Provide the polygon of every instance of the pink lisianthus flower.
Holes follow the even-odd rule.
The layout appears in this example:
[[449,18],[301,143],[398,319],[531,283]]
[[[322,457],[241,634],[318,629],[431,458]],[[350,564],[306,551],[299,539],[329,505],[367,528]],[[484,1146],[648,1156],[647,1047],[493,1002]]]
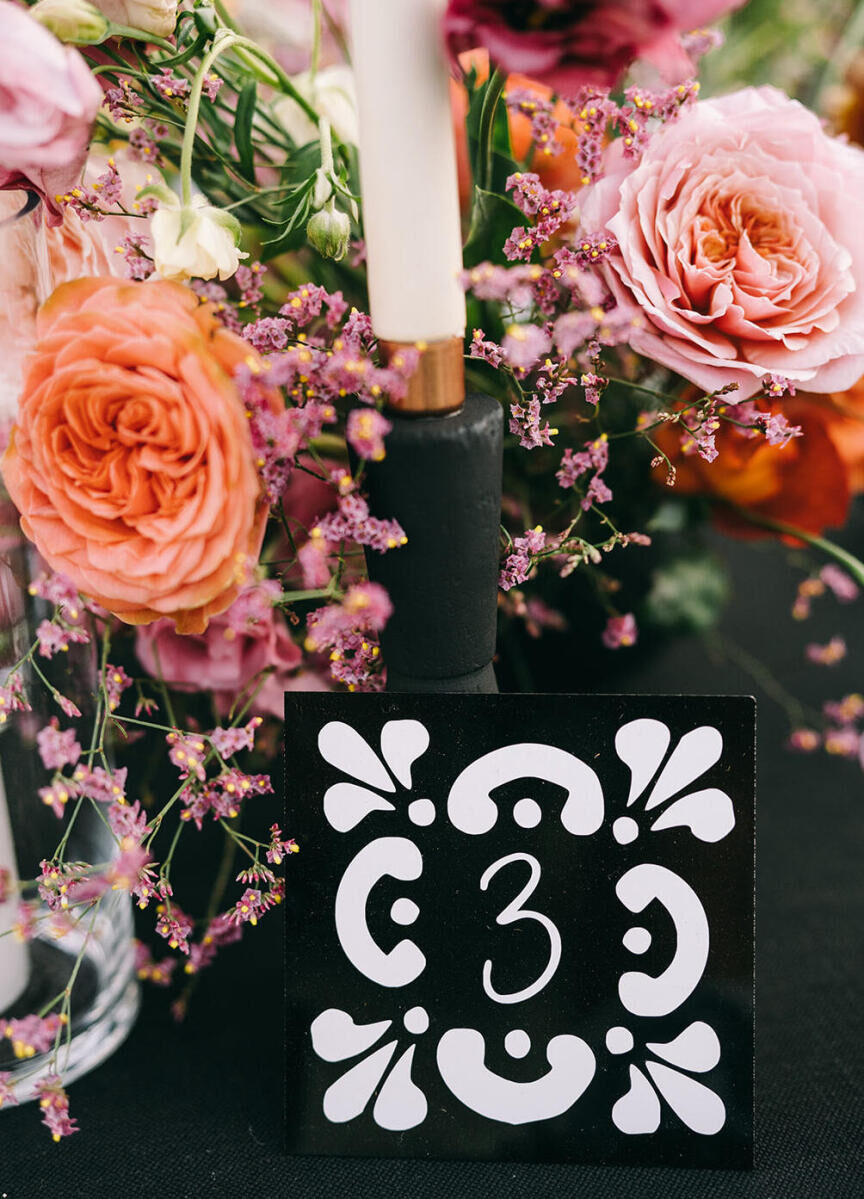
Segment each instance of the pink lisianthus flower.
[[[244,689],[267,667],[275,668],[259,690],[252,706],[252,712],[282,717],[283,711],[283,691],[297,687],[295,677],[302,655],[274,601],[281,591],[278,583],[267,581],[246,590],[226,612],[212,618],[205,633],[197,635],[177,635],[171,621],[161,620],[137,630],[136,653],[144,669],[156,678],[160,673],[168,685],[184,690],[212,690],[220,714],[226,714]],[[314,683],[303,688],[315,690]]]
[[517,4],[503,0],[449,0],[443,26],[446,43],[454,61],[461,52],[481,47],[488,49],[491,60],[506,73],[521,73],[571,97],[583,86],[612,88],[624,69],[635,59],[643,58],[653,62],[668,80],[675,83],[692,71],[692,61],[681,46],[680,33],[708,23],[740,4],[742,0],[594,0],[542,0]]
[[641,308],[642,323],[630,332],[629,343],[636,350],[709,391],[736,382],[735,402],[759,392],[764,376],[778,374],[812,392],[834,392],[852,386],[864,372],[864,236],[853,198],[864,190],[864,151],[825,134],[817,117],[773,87],[759,87],[696,103],[653,135],[639,162],[625,158],[620,138],[606,150],[605,175],[581,195],[581,223],[586,232],[610,231],[619,245],[600,267],[618,303]]
[[102,90],[78,51],[63,45],[19,5],[0,0],[0,91],[4,100],[0,106],[0,189],[33,189],[45,200],[51,224],[59,224],[62,216],[54,196],[66,193],[77,181],[86,158],[92,123],[102,101]]

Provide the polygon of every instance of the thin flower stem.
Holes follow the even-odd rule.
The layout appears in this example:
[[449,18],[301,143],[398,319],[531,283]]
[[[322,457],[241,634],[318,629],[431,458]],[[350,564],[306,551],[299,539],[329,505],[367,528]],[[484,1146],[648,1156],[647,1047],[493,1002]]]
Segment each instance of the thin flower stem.
[[845,567],[860,586],[864,587],[864,564],[855,556],[830,540],[794,526],[774,519],[725,501],[714,500],[734,513],[747,523],[798,539],[819,550]]
[[322,28],[322,7],[321,0],[312,0],[313,18],[313,39],[309,72],[310,85],[313,89],[318,71],[320,56]]

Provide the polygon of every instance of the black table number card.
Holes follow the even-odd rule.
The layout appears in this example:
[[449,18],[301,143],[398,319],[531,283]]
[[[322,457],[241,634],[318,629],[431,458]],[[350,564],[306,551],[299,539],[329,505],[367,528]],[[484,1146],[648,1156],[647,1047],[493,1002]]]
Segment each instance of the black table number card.
[[752,1164],[753,1084],[754,702],[748,698],[526,695],[361,695],[286,694],[287,826],[300,843],[288,879],[288,1150],[305,1154],[640,1163],[746,1167]]

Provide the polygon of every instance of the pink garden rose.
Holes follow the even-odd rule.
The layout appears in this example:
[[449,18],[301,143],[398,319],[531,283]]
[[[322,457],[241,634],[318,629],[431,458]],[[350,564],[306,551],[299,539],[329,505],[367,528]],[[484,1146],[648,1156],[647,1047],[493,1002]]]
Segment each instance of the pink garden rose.
[[864,234],[855,197],[864,194],[864,151],[825,134],[817,117],[776,89],[761,86],[695,104],[653,135],[640,161],[625,159],[620,139],[607,149],[604,178],[580,195],[583,232],[612,232],[620,248],[603,263],[606,278],[619,304],[642,310],[629,340],[634,349],[707,390],[738,382],[737,400],[755,394],[764,375],[777,372],[816,393],[848,389],[864,372]]
[[494,64],[506,72],[524,74],[572,97],[581,86],[612,87],[623,71],[634,59],[644,58],[654,63],[669,81],[676,82],[692,72],[692,63],[681,47],[679,33],[710,22],[739,5],[741,0],[538,0],[533,3],[514,3],[510,0],[449,0],[444,19],[444,34],[451,57],[478,47],[486,47]]
[[227,611],[213,618],[204,634],[183,636],[175,633],[172,622],[163,620],[137,630],[136,653],[144,669],[155,677],[160,673],[169,686],[198,691],[212,689],[220,715],[225,716],[240,694],[266,666],[275,668],[257,694],[251,710],[255,714],[282,716],[284,690],[327,690],[326,684],[314,673],[297,671],[302,656],[279,610],[272,605],[280,590],[279,583],[268,581],[246,590]]
[[66,47],[16,3],[0,0],[0,190],[30,188],[38,191],[48,206],[50,223],[58,224],[62,217],[54,197],[69,190],[77,181],[86,157],[92,123],[102,100],[102,90],[81,56],[74,48]]

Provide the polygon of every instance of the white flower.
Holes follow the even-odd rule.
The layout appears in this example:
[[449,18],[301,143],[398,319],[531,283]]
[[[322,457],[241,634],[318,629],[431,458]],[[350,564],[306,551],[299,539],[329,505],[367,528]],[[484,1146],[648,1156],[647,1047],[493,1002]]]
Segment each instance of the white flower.
[[31,15],[63,42],[83,45],[99,43],[107,37],[110,24],[101,11],[86,0],[38,0],[37,4],[30,10]]
[[108,19],[116,24],[139,29],[160,37],[167,37],[174,32],[177,16],[177,0],[94,0],[98,8]]
[[203,196],[195,195],[188,206],[183,206],[172,192],[170,197],[160,194],[160,206],[150,219],[150,232],[153,239],[155,268],[163,279],[185,280],[192,277],[210,279],[217,276],[223,280],[234,275],[241,259],[249,255],[239,250],[240,224],[231,213],[209,205]]
[[339,260],[346,254],[350,243],[351,222],[347,214],[336,209],[331,201],[326,207],[313,214],[308,223],[306,232],[308,241],[322,256]]
[[[313,82],[308,71],[292,76],[292,82],[297,90],[322,117],[326,118],[341,142],[356,145],[358,141],[357,103],[353,72],[349,65],[339,64],[318,71]],[[275,103],[275,113],[283,128],[297,145],[303,145],[318,139],[318,129],[293,99],[285,95]]]

